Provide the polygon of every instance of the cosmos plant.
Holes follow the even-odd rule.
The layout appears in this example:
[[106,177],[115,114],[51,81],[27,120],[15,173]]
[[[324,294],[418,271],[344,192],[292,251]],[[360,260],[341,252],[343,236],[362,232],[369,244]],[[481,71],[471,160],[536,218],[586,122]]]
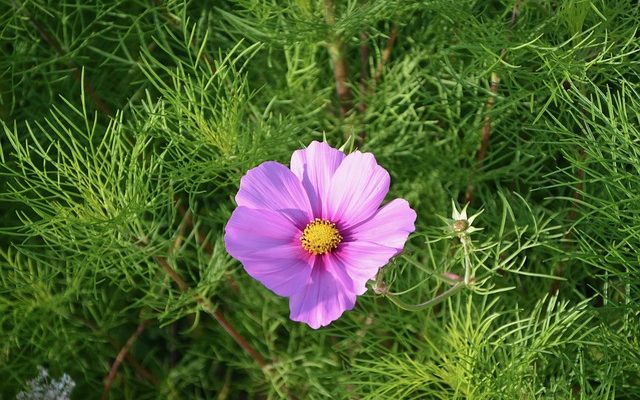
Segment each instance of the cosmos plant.
[[277,162],[267,161],[252,169],[241,179],[239,190],[235,198],[237,205],[226,227],[225,242],[228,252],[242,263],[247,273],[278,295],[289,298],[290,319],[306,323],[314,329],[327,325],[355,306],[356,297],[367,292],[367,282],[375,277],[379,269],[402,250],[409,235],[415,228],[416,213],[404,199],[396,199],[381,207],[390,185],[390,174],[377,163],[373,154],[356,151],[347,155],[323,142],[314,141],[307,148],[293,152],[289,168]]

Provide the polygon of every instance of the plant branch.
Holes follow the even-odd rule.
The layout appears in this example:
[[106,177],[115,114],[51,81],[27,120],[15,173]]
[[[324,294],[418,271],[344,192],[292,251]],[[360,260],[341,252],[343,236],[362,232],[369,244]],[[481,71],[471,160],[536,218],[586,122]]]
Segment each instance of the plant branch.
[[[489,96],[484,106],[485,114],[483,122],[480,147],[477,153],[475,171],[479,171],[482,168],[488,149],[491,132],[491,118],[490,114],[495,105],[498,90],[500,81],[499,73],[492,71],[490,78]],[[513,30],[519,17],[522,0],[516,0],[512,9],[510,21],[510,25]],[[471,180],[467,186],[465,194],[465,203],[469,204],[473,202],[475,194],[475,185]],[[501,61],[505,59],[507,53],[506,49],[502,49],[500,56]]]
[[[573,191],[573,195],[572,196],[575,201],[572,204],[567,217],[569,225],[576,221],[578,215],[577,208],[577,204],[581,201],[582,197],[581,193],[584,186],[584,171],[582,168],[578,168],[575,173],[576,177],[576,185]],[[565,264],[562,260],[552,271],[552,275],[562,279],[565,271]],[[548,293],[555,296],[559,292],[562,280],[558,279],[552,282]],[[568,252],[569,243],[573,233],[573,231],[570,226],[564,233],[563,240],[567,245],[567,250]],[[579,159],[582,160],[585,156],[585,151],[582,149],[579,154]]]
[[[134,357],[128,352],[124,353],[124,357],[132,366],[139,375],[150,383],[155,385],[159,383],[159,379],[157,378],[148,370]],[[80,318],[80,322],[86,326],[97,334],[100,335],[105,333],[90,321]],[[123,347],[116,338],[108,334],[105,334],[107,340],[111,345],[115,349],[122,349]]]
[[[494,106],[495,105],[500,78],[496,72],[491,72],[491,79],[489,91],[490,91],[490,95],[487,100],[484,107],[485,113],[482,130],[480,147],[477,154],[475,170],[478,171],[482,168],[488,149],[491,130],[491,118],[490,113]],[[465,195],[465,203],[469,204],[474,201],[475,190],[475,186],[473,182],[470,182],[467,187]]]
[[[177,31],[182,32],[183,26],[187,25],[182,19],[171,12],[164,2],[157,0],[153,0],[153,4],[161,10],[162,14],[167,22],[174,27]],[[214,74],[218,71],[213,60],[206,51],[202,51],[200,55],[205,62],[211,73]],[[190,43],[191,50],[198,54],[200,44],[197,39],[194,38]]]
[[[474,282],[474,278],[465,276],[465,280],[453,280],[454,274],[446,273],[444,277],[446,281],[451,283],[452,287],[437,295],[433,298],[425,302],[418,304],[409,304],[400,299],[398,294],[390,292],[389,287],[384,281],[383,278],[384,271],[380,270],[376,275],[375,281],[372,288],[375,294],[383,296],[387,298],[400,308],[409,311],[419,311],[428,307],[435,306]],[[465,268],[471,271],[470,266],[470,261],[467,256],[468,254],[465,246]],[[467,267],[467,260],[469,263],[469,267]]]
[[418,304],[409,304],[403,301],[398,297],[394,295],[389,293],[384,295],[397,306],[405,310],[410,311],[419,311],[424,309],[428,307],[434,306],[440,303],[453,295],[457,293],[467,286],[464,282],[458,282],[453,286],[440,294],[425,302]]
[[460,239],[463,247],[464,257],[464,267],[465,271],[464,280],[465,285],[469,285],[473,278],[472,276],[473,270],[471,261],[470,257],[471,251],[471,241],[467,235],[463,235]]
[[[358,112],[363,120],[362,124],[364,125],[364,115],[367,109],[367,105],[365,102],[365,96],[368,92],[368,86],[367,82],[368,78],[368,70],[370,49],[368,43],[369,35],[365,32],[361,32],[360,38],[362,42],[360,46],[360,67],[359,86],[360,100],[357,106]],[[357,147],[361,148],[364,143],[366,136],[366,131],[362,128],[358,135],[357,142]]]
[[140,322],[133,334],[129,338],[125,344],[120,350],[116,357],[108,374],[105,380],[102,394],[101,399],[104,400],[106,399],[110,388],[116,376],[119,367],[124,360],[132,346],[144,331],[149,321],[145,319],[145,321]]
[[[213,248],[209,242],[206,235],[194,224],[192,213],[181,203],[181,199],[176,195],[174,199],[178,210],[183,219],[184,224],[191,230],[195,231],[196,239],[198,243],[211,258],[213,255]],[[233,276],[227,273],[225,276],[229,285],[234,292],[240,293],[239,287]]]
[[[115,378],[120,365],[128,354],[130,349],[149,323],[149,319],[140,322],[136,329],[131,335],[125,344],[120,350],[105,380],[103,392],[101,398],[102,400],[106,399],[111,386]],[[178,233],[169,251],[171,255],[175,254],[180,247],[184,239],[185,230],[187,226],[192,226],[191,215],[182,207],[178,207],[180,208],[183,219],[180,225]],[[155,259],[178,285],[183,292],[188,288],[185,283],[169,265],[166,260],[159,261]],[[197,234],[201,234],[198,230]],[[165,268],[168,265],[169,269]]]
[[[103,101],[86,78],[83,81],[81,68],[73,64],[68,65],[72,69],[74,78],[81,84],[95,105],[97,109],[107,116],[112,117],[113,113],[109,106]],[[48,32],[46,30],[40,23],[30,16],[28,16],[29,21],[45,42],[49,44],[61,57],[65,57],[66,53],[56,38]]]
[[180,197],[176,195],[174,199],[177,208],[180,214],[183,218],[184,223],[187,227],[195,232],[197,241],[199,245],[201,245],[207,254],[212,255],[213,253],[213,249],[207,239],[206,235],[197,228],[194,224],[191,212],[182,204]]
[[[360,70],[359,89],[361,99],[357,107],[359,114],[364,118],[367,106],[364,100],[367,96],[371,96],[377,83],[382,75],[385,65],[389,59],[395,42],[397,38],[397,26],[394,24],[391,29],[391,32],[388,39],[370,85],[367,84],[369,55],[370,51],[368,43],[368,35],[365,31],[361,35],[361,39],[362,43],[360,47]],[[357,143],[358,147],[362,147],[366,138],[366,132],[363,128],[358,134]]]
[[[258,365],[264,370],[268,367],[266,360],[260,354],[256,352],[241,334],[235,330],[231,324],[227,321],[222,312],[215,307],[207,298],[197,294],[195,299],[202,309],[215,319],[243,350],[245,350]],[[182,278],[171,266],[165,258],[157,256],[153,256],[156,262],[171,278],[184,294],[190,290],[189,286]]]
[[384,50],[383,50],[380,62],[378,64],[373,78],[373,82],[372,86],[374,87],[380,79],[384,71],[384,67],[390,58],[395,42],[396,42],[398,30],[396,25],[394,24],[391,29],[391,31]]
[[[351,92],[347,84],[348,78],[348,68],[343,49],[343,42],[340,36],[334,32],[331,37],[327,45],[333,68],[336,85],[336,91],[338,96],[340,113],[343,119],[351,108],[352,97]],[[332,27],[335,25],[335,8],[332,0],[324,0],[325,12],[325,19],[328,25]]]

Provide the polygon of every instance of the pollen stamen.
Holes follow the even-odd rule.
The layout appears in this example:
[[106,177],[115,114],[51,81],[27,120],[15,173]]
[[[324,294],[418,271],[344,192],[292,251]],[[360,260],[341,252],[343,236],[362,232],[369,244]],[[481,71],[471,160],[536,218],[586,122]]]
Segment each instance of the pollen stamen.
[[310,253],[316,255],[321,255],[332,251],[337,248],[338,245],[343,239],[334,223],[318,218],[314,218],[305,228],[300,239],[303,248]]

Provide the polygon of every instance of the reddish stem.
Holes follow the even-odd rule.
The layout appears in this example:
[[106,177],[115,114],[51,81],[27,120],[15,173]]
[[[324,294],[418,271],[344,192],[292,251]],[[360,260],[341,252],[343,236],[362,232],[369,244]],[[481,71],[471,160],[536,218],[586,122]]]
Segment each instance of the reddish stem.
[[[476,165],[475,170],[477,171],[482,168],[488,149],[491,130],[491,120],[490,113],[495,104],[500,79],[498,73],[492,72],[491,77],[490,90],[491,94],[485,104],[485,114],[483,123],[480,148],[479,148],[476,159]],[[474,201],[475,187],[471,181],[467,187],[465,198],[465,203],[470,203]]]
[[[358,112],[363,120],[363,126],[364,124],[364,115],[367,109],[367,105],[364,100],[366,95],[368,92],[368,87],[367,83],[368,77],[369,55],[370,51],[368,43],[369,36],[366,32],[362,32],[360,38],[362,42],[360,46],[360,72],[359,83],[360,101],[357,107]],[[366,136],[366,132],[363,128],[358,134],[357,147],[361,148],[364,143]]]
[[[348,68],[343,49],[343,40],[337,35],[332,33],[332,38],[327,45],[332,62],[334,73],[334,77],[336,84],[336,90],[339,101],[340,114],[343,118],[350,109],[352,99],[350,89],[347,84],[348,78]],[[335,15],[335,8],[332,0],[324,0],[325,12],[325,19],[328,25],[332,26],[336,24]]]
[[395,23],[392,27],[391,31],[384,50],[383,50],[380,62],[377,67],[373,79],[373,86],[375,86],[380,79],[384,71],[384,67],[387,62],[390,58],[392,51],[394,45],[397,38],[398,29]]
[[148,319],[140,323],[134,332],[129,338],[123,347],[122,347],[117,355],[107,376],[104,383],[104,387],[101,398],[103,400],[107,398],[109,390],[116,376],[119,367],[125,358],[128,354],[130,349],[143,332],[146,327],[148,323]]
[[[500,77],[497,72],[493,71],[491,75],[490,90],[491,94],[485,104],[485,114],[483,123],[480,148],[477,154],[475,171],[477,171],[481,169],[488,150],[489,141],[491,132],[491,121],[490,112],[495,105],[497,93],[499,87]],[[512,29],[516,25],[520,12],[522,0],[516,0],[511,13],[510,24]],[[475,193],[475,187],[472,181],[470,181],[467,187],[465,195],[465,203],[469,203],[473,202]],[[507,53],[506,49],[501,49],[500,59],[504,60]]]
[[[109,106],[105,104],[86,78],[83,82],[81,69],[77,66],[72,64],[69,64],[73,71],[73,75],[76,80],[83,85],[84,90],[86,91],[98,110],[99,110],[104,114],[108,116],[113,116],[113,113]],[[65,56],[66,54],[57,39],[46,31],[42,25],[32,18],[28,18],[30,22],[46,43],[47,42],[61,56]]]
[[[204,251],[210,256],[213,256],[213,248],[209,242],[206,235],[199,229],[195,225],[193,221],[192,213],[181,203],[181,199],[176,195],[174,199],[176,203],[176,207],[183,218],[184,223],[189,229],[194,230],[196,235],[196,239],[199,245],[203,247]],[[233,291],[237,293],[241,293],[238,285],[234,278],[229,274],[225,274],[225,278],[227,279],[227,282]]]
[[[267,363],[263,357],[253,349],[249,343],[241,336],[226,319],[220,310],[214,307],[212,303],[207,299],[197,294],[196,300],[203,309],[206,312],[211,315],[236,342],[239,346],[245,350],[263,370],[267,367]],[[172,279],[183,293],[189,292],[189,286],[171,266],[166,259],[158,256],[154,256],[154,259],[157,263]]]

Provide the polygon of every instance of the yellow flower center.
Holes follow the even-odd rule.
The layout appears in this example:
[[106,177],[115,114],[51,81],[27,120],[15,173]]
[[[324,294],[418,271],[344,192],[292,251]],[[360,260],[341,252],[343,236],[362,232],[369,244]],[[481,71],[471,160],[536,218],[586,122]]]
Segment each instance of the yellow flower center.
[[340,234],[335,224],[329,221],[316,218],[306,226],[300,239],[303,247],[306,250],[310,253],[316,255],[321,255],[330,252],[336,248],[343,238]]

